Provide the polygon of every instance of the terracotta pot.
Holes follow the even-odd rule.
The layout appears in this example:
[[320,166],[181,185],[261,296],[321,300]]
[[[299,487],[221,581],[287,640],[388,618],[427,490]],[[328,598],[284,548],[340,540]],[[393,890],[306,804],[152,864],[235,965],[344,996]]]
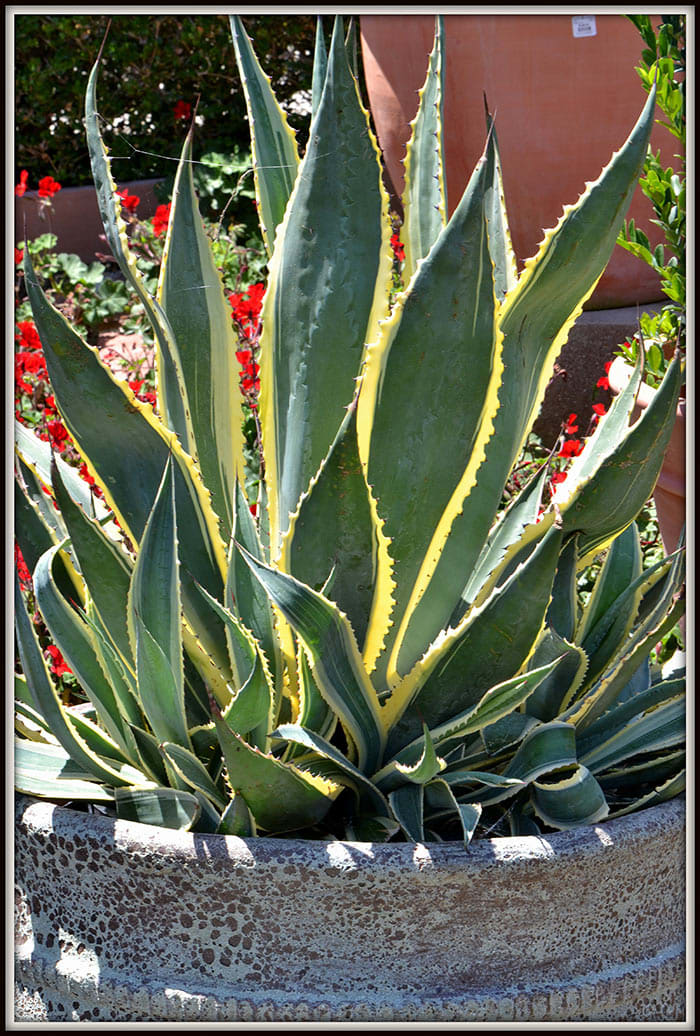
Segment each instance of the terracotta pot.
[[[686,519],[686,470],[685,466],[686,444],[686,399],[681,397],[677,405],[676,420],[661,470],[653,494],[662,541],[666,553],[670,554],[676,549],[681,531]],[[608,378],[612,394],[619,394],[631,377],[632,369],[622,357],[616,357],[610,369]],[[654,396],[655,389],[642,382],[630,423],[634,423],[649,405]]]
[[636,1021],[682,1020],[685,1016],[685,810],[682,798],[606,823],[547,836],[480,840],[467,852],[462,844],[373,844],[187,834],[91,815],[20,797],[16,813],[16,1021],[317,1021]]
[[[520,262],[534,254],[546,228],[555,227],[564,204],[575,203],[588,181],[595,180],[631,131],[646,97],[635,69],[643,48],[637,29],[622,15],[594,15],[596,35],[575,37],[571,15],[463,14],[445,16],[446,48],[446,172],[449,210],[454,210],[481,153],[485,142],[484,91],[496,121],[514,250]],[[434,15],[362,15],[360,18],[363,61],[371,110],[391,183],[398,197],[403,189],[402,159],[409,133],[408,124],[417,111],[417,93],[424,82],[433,41]],[[586,309],[600,309],[652,302],[663,297],[656,274],[644,263],[618,246]],[[661,232],[649,222],[653,209],[638,187],[629,213],[655,244],[662,240]],[[674,140],[665,128],[655,125],[651,144],[666,164],[673,164]]]

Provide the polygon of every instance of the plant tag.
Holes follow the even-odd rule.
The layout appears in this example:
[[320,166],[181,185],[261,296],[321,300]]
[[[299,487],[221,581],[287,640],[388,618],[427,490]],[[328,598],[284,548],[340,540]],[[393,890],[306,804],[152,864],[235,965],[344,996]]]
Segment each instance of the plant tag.
[[597,34],[596,23],[596,19],[594,15],[581,15],[572,17],[572,29],[574,38],[595,36]]

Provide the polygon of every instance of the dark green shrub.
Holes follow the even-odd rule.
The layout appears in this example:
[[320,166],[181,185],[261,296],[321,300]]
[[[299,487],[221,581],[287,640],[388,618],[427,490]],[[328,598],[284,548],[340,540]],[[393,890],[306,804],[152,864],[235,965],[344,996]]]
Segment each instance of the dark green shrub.
[[[237,142],[247,151],[249,139],[243,96],[235,63],[227,15],[175,15],[19,14],[14,18],[15,52],[16,171],[28,170],[30,188],[49,172],[65,186],[92,184],[83,121],[86,80],[111,20],[104,48],[101,93],[106,140],[111,149],[115,173],[121,182],[163,176],[164,156],[177,158],[188,120],[173,115],[178,101],[189,103],[203,121],[196,131],[196,152],[217,151],[228,153]],[[316,19],[314,15],[245,16],[245,22],[281,103],[289,108],[290,123],[302,132],[307,120],[296,113],[290,99],[301,90],[310,90]]]

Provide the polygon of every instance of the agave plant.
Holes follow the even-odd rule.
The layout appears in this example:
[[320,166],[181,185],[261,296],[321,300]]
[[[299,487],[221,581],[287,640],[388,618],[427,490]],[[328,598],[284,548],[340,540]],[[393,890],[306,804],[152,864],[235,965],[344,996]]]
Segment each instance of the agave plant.
[[[682,613],[683,550],[643,571],[635,518],[650,494],[670,435],[680,379],[674,360],[652,405],[629,426],[641,366],[550,495],[546,465],[504,509],[502,492],[537,414],[555,359],[608,261],[644,161],[654,110],[653,91],[629,137],[519,273],[511,250],[495,128],[487,118],[485,151],[449,221],[442,162],[443,37],[440,19],[407,155],[404,204],[405,289],[392,298],[391,223],[378,154],[337,17],[329,51],[318,34],[309,143],[302,158],[238,16],[230,20],[251,126],[258,208],[270,265],[262,317],[259,421],[265,468],[255,500],[247,496],[241,406],[229,309],[199,216],[191,174],[192,134],[181,152],[157,297],[148,296],[129,248],[96,110],[97,64],[90,75],[86,105],[87,138],[106,236],[128,282],[139,295],[153,325],[157,347],[158,415],[115,378],[42,294],[25,251],[25,277],[58,408],[108,506],[93,498],[84,482],[25,429],[17,428],[17,533],[42,617],[85,693],[83,704],[66,706],[57,694],[17,587],[16,626],[22,674],[17,677],[16,787],[24,793],[99,805],[120,817],[211,832],[383,840],[465,838],[496,823],[501,832],[573,827],[623,813],[677,794],[684,783],[684,679],[661,679],[649,669],[649,650]],[[585,609],[577,598],[577,572],[599,554],[605,558]]]

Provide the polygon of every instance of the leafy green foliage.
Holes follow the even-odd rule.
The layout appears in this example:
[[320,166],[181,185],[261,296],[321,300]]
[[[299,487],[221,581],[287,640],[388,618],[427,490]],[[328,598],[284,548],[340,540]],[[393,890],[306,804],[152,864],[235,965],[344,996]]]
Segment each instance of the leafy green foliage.
[[[354,76],[352,42],[337,17],[329,49],[317,45],[313,131],[298,168],[296,141],[237,16],[231,18],[232,37],[249,110],[262,238],[269,255],[267,281],[228,298],[190,175],[191,138],[183,146],[156,287],[148,249],[123,214],[100,131],[95,66],[88,85],[85,121],[105,232],[120,270],[153,330],[158,396],[154,409],[111,374],[43,290],[29,247],[23,257],[25,284],[61,419],[103,496],[95,499],[27,428],[18,429],[19,506],[27,518],[16,531],[48,630],[73,666],[88,708],[61,702],[17,590],[16,629],[24,682],[18,682],[16,786],[27,793],[72,801],[94,797],[117,816],[207,832],[427,841],[572,827],[616,816],[677,793],[683,787],[684,681],[649,668],[649,654],[683,614],[684,550],[645,568],[636,521],[660,470],[680,388],[680,362],[671,363],[654,400],[634,427],[628,424],[643,367],[580,440],[573,414],[563,422],[561,449],[544,458],[530,434],[560,347],[609,258],[642,167],[653,118],[653,94],[628,138],[518,276],[510,250],[496,136],[491,126],[483,156],[449,222],[443,194],[436,218],[421,219],[421,190],[405,206],[401,238],[412,243],[414,274],[401,283],[402,246],[391,223],[378,155]],[[440,19],[410,153],[442,183],[434,136],[442,129],[443,34]],[[593,559],[598,566],[584,601],[578,578]],[[285,170],[259,159],[264,154],[285,159]]]
[[[640,331],[647,355],[646,382],[657,388],[676,348],[685,353],[686,327],[686,96],[685,15],[664,15],[656,32],[648,15],[629,15],[630,20],[636,25],[646,45],[637,71],[647,94],[655,84],[658,106],[665,117],[661,122],[677,141],[680,149],[675,156],[677,165],[664,167],[660,160],[660,152],[648,151],[640,183],[642,190],[652,203],[655,216],[653,222],[663,230],[665,242],[652,247],[646,234],[631,220],[625,223],[617,243],[639,258],[658,273],[663,291],[670,300],[658,313],[643,313],[640,319]],[[621,354],[632,362],[636,359],[640,335],[622,346]]]
[[[16,168],[28,171],[33,183],[49,169],[65,185],[91,184],[89,156],[84,140],[83,105],[88,69],[93,65],[105,36],[102,102],[102,113],[119,180],[125,181],[164,176],[164,157],[174,158],[173,139],[183,139],[188,120],[174,117],[179,100],[189,104],[193,115],[197,98],[198,136],[202,150],[232,153],[231,141],[247,146],[248,132],[240,96],[240,79],[231,62],[228,23],[224,15],[155,14],[99,15],[78,13],[68,14],[19,13],[14,21],[15,57]],[[254,15],[247,20],[260,52],[272,68],[275,89],[289,106],[291,122],[303,132],[306,122],[291,100],[310,82],[315,24],[314,15]],[[178,68],[176,82],[171,73]]]

